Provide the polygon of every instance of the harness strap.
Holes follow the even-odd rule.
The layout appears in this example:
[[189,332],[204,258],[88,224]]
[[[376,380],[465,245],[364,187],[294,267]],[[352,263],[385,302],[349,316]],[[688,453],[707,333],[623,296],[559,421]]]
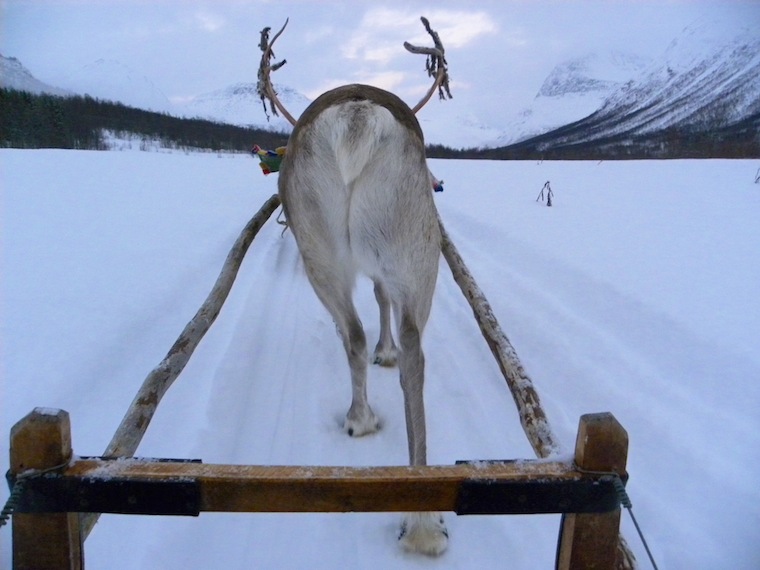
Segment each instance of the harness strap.
[[[259,165],[264,175],[268,175],[274,172],[278,172],[280,168],[282,160],[285,156],[287,147],[283,146],[279,147],[274,150],[269,150],[261,149],[258,145],[254,145],[251,151],[252,155],[258,157],[260,161]],[[438,179],[430,172],[431,185],[434,192],[443,192],[443,181]]]

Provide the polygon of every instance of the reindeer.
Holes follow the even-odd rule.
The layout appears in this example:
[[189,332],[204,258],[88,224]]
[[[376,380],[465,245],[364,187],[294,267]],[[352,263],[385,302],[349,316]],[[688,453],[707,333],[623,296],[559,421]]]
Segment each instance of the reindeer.
[[[380,312],[381,335],[373,354],[373,363],[388,366],[398,365],[404,400],[410,465],[426,465],[426,428],[423,395],[425,359],[420,341],[430,312],[437,277],[441,235],[431,189],[435,182],[426,164],[424,137],[414,113],[428,101],[436,87],[448,91],[443,46],[424,18],[423,23],[435,41],[436,48],[420,48],[404,43],[408,50],[428,54],[428,72],[436,77],[433,86],[414,110],[394,94],[374,87],[356,84],[339,87],[320,95],[295,122],[277,98],[270,80],[270,71],[282,65],[269,66],[272,46],[286,26],[268,43],[268,28],[262,32],[262,63],[259,75],[260,91],[276,115],[278,109],[295,123],[281,167],[278,188],[287,222],[296,240],[311,286],[337,325],[347,355],[352,385],[352,400],[343,427],[349,436],[358,437],[378,431],[380,425],[367,399],[368,350],[365,334],[351,296],[358,271],[371,277]],[[448,534],[440,513],[407,513],[402,523],[399,540],[407,550],[439,556],[447,547]],[[393,309],[398,346],[394,343],[389,316]]]

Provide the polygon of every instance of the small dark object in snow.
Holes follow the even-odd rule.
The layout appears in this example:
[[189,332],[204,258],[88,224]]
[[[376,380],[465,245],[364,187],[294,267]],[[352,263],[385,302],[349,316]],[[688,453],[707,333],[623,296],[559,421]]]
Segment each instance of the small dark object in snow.
[[542,188],[536,200],[538,203],[539,199],[543,202],[544,198],[544,192],[546,189],[547,206],[550,207],[552,206],[552,201],[553,193],[548,180]]

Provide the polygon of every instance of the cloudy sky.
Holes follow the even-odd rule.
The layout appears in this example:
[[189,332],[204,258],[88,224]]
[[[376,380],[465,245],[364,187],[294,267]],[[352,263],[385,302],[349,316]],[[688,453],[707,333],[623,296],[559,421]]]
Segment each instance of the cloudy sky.
[[760,26],[760,0],[572,1],[517,0],[454,2],[443,0],[431,2],[343,1],[143,0],[2,0],[1,54],[18,58],[36,77],[51,84],[65,86],[66,77],[98,59],[115,59],[150,78],[171,100],[176,102],[238,82],[255,80],[260,30],[267,25],[276,29],[289,17],[290,22],[275,55],[289,61],[275,76],[276,81],[293,87],[311,97],[341,83],[365,82],[392,90],[413,104],[429,85],[424,69],[424,57],[406,53],[402,41],[430,45],[419,19],[420,14],[427,16],[445,44],[456,105],[474,107],[480,113],[527,106],[550,71],[558,62],[596,50],[618,50],[656,58],[684,28],[696,22],[720,18],[739,25],[754,21]]

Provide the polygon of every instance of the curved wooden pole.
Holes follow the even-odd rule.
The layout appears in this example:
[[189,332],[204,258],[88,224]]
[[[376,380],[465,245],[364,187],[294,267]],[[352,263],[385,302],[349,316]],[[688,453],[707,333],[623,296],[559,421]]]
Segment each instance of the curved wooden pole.
[[[543,458],[557,455],[560,451],[558,440],[552,430],[542,406],[538,395],[514,348],[500,326],[491,307],[446,231],[439,216],[439,225],[442,237],[442,252],[456,281],[470,305],[483,335],[497,362],[508,385],[518,410],[521,423],[525,433],[537,456]],[[614,570],[635,570],[637,566],[635,557],[622,534],[618,534]]]
[[[257,213],[246,225],[233,245],[225,261],[221,271],[210,293],[195,315],[188,323],[168,352],[165,358],[148,374],[103,454],[108,457],[129,457],[134,455],[156,411],[158,405],[165,393],[183,370],[196,348],[217,317],[231,289],[247,250],[260,229],[280,204],[279,196],[275,193],[265,202]],[[99,519],[99,514],[88,513],[82,517],[82,533],[85,538]]]
[[506,381],[517,407],[521,423],[527,437],[537,456],[543,458],[558,454],[560,448],[558,441],[549,424],[538,395],[513,346],[501,328],[491,307],[484,294],[477,284],[445,229],[439,216],[439,223],[442,239],[442,252],[452,272],[453,276],[471,307],[482,334],[491,350]]

